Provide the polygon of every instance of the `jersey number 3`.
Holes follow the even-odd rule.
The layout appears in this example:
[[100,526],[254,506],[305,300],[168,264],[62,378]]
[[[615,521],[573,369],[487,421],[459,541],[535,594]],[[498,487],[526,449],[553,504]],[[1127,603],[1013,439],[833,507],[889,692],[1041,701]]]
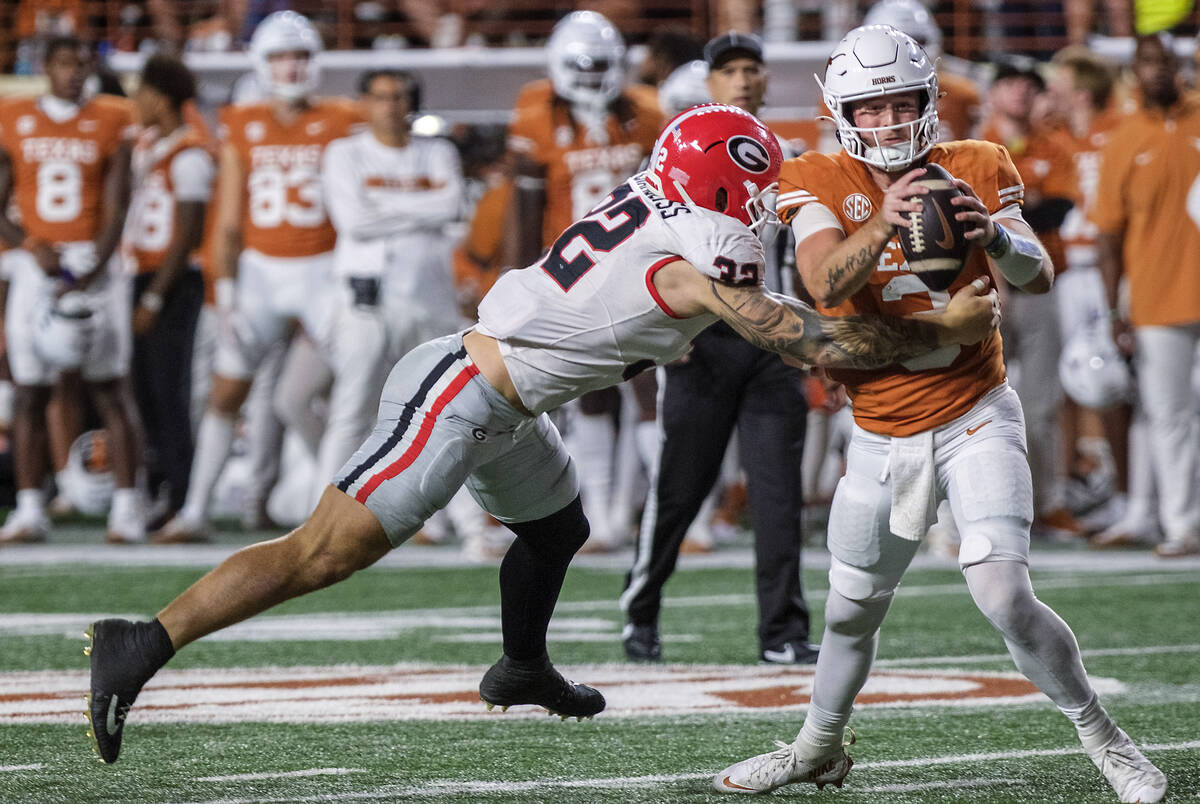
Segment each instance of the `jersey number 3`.
[[543,270],[556,281],[563,290],[567,291],[596,264],[596,254],[610,252],[627,239],[649,219],[650,210],[638,196],[629,197],[633,191],[629,185],[622,185],[585,217],[568,227],[556,240],[542,264]]

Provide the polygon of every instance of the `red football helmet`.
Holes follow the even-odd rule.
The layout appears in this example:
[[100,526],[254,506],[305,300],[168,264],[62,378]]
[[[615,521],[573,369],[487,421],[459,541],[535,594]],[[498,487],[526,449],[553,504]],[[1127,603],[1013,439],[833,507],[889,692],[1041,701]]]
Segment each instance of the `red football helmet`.
[[734,106],[712,103],[690,108],[672,118],[659,136],[651,156],[650,173],[665,198],[723,213],[743,222],[754,231],[773,218],[777,179],[783,160],[781,148],[774,134],[755,116]]

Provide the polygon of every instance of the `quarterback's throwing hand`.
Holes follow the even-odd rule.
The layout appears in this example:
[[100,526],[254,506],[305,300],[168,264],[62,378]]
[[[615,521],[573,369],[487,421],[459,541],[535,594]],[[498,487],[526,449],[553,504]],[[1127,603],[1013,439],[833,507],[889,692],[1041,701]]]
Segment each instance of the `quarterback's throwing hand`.
[[893,183],[885,193],[881,211],[884,219],[894,230],[896,226],[911,227],[910,214],[921,212],[921,201],[913,200],[914,196],[929,193],[929,188],[913,182],[925,174],[924,168],[917,168],[907,172]]
[[978,241],[982,244],[990,243],[996,235],[995,225],[990,216],[985,205],[968,183],[960,179],[955,179],[956,186],[962,191],[963,195],[952,199],[951,203],[961,208],[955,216],[956,220],[967,223],[968,227],[963,235],[969,240]]
[[954,342],[966,345],[977,343],[995,331],[999,325],[1001,316],[1000,312],[999,297],[994,289],[988,291],[989,279],[981,276],[955,293],[946,307],[942,321],[948,329]]

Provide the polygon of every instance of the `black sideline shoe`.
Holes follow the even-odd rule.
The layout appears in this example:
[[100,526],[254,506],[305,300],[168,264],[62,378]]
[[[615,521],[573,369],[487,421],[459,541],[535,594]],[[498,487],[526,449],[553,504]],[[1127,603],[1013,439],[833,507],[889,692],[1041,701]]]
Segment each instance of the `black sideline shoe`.
[[629,661],[638,662],[662,662],[662,645],[657,625],[653,624],[645,625],[636,625],[631,623],[626,625],[623,634],[623,642],[626,656]]

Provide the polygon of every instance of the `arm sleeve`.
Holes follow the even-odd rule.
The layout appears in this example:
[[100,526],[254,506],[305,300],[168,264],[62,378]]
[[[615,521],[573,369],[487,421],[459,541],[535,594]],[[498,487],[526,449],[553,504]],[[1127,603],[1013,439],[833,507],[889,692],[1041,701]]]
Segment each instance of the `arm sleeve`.
[[836,216],[829,208],[819,202],[811,202],[798,207],[791,217],[791,226],[795,239],[795,243],[799,243],[816,232],[826,229],[837,229],[844,234],[845,230]]
[[177,200],[186,202],[195,201],[206,202],[211,199],[215,177],[215,165],[211,155],[201,148],[197,147],[182,151],[173,159],[170,168],[171,182],[174,188],[174,194]]

